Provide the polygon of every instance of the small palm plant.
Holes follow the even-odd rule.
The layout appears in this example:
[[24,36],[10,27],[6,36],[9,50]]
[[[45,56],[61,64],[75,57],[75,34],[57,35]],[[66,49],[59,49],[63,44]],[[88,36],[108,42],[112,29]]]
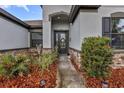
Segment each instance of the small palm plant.
[[29,65],[22,63],[18,63],[20,64],[15,64],[12,69],[10,75],[18,76],[16,75],[18,75],[22,77],[24,74],[28,74],[29,71],[28,66]]
[[17,76],[15,75],[23,76],[24,74],[28,74],[29,72],[28,62],[30,61],[26,55],[19,55],[15,56],[15,59],[16,61],[14,65],[11,69],[11,71],[10,75],[14,75]]
[[0,60],[1,64],[0,65],[0,75],[5,75],[6,73],[6,76],[14,76],[18,75],[23,76],[23,74],[27,74],[29,72],[28,63],[30,61],[28,57],[25,55],[17,55],[7,54],[3,54],[2,56],[1,54]]
[[7,71],[4,67],[3,64],[0,64],[0,76],[2,76],[6,75]]
[[54,51],[51,52],[42,54],[43,55],[40,55],[38,62],[38,63],[42,70],[48,69],[50,65],[54,62],[55,62],[55,61],[57,58],[57,53]]

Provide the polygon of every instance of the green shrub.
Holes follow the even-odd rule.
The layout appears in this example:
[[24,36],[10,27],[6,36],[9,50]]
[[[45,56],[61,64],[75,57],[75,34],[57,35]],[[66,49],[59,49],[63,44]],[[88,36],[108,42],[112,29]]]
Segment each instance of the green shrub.
[[2,76],[6,75],[7,72],[3,65],[4,64],[0,64],[0,76]]
[[21,73],[21,75],[25,74],[29,72],[28,63],[30,60],[28,57],[29,56],[18,54],[20,55],[15,55],[15,56],[11,54],[3,54],[2,56],[1,54],[0,61],[1,61],[0,65],[1,63],[0,68],[0,74],[3,75],[4,74],[5,75],[6,73],[6,76],[11,76],[20,75]]
[[109,74],[109,66],[112,62],[112,50],[109,45],[110,40],[109,38],[101,37],[87,37],[89,38],[85,38],[83,43],[82,44],[81,54],[82,60],[82,67],[84,71],[89,75],[87,76],[95,77],[104,78],[108,76]]
[[13,75],[16,76],[18,75],[23,76],[24,74],[28,74],[29,73],[29,69],[27,64],[25,63],[17,63],[19,64],[15,64],[11,69],[11,71],[10,75],[13,76]]
[[20,75],[22,76],[24,74],[28,74],[29,72],[28,62],[31,60],[27,58],[29,57],[25,55],[16,55],[15,58],[16,62],[15,63],[11,69],[10,72],[11,70],[10,74],[11,76],[15,75],[13,76]]
[[39,62],[38,62],[42,70],[47,69],[48,69],[49,66],[55,61],[57,57],[57,53],[54,51],[51,52],[42,54],[40,57]]
[[[6,73],[6,76],[11,76],[9,77],[14,76],[20,75],[21,76],[26,75],[30,72],[29,67],[30,64],[36,64],[41,67],[42,70],[47,69],[48,69],[50,65],[54,62],[55,62],[55,61],[57,57],[57,51],[51,51],[53,52],[45,53],[40,55],[39,58],[35,58],[35,60],[33,57],[25,55],[20,54],[16,55],[8,54],[4,54],[0,56],[0,75],[5,75]],[[31,62],[29,61],[33,61],[33,63]]]
[[4,54],[2,55],[1,55],[0,59],[2,62],[2,64],[7,65],[12,65],[13,63],[14,61],[15,63],[15,59],[13,55],[9,54]]

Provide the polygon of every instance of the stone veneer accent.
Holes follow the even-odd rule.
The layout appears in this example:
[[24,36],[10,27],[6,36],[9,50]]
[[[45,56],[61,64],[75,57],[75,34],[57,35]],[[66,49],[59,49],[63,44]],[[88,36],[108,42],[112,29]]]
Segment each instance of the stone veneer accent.
[[81,65],[81,58],[80,51],[77,50],[72,48],[69,48],[70,60],[79,67],[77,68],[80,69]]
[[43,48],[42,50],[42,54],[43,53],[51,52],[52,48]]
[[[112,65],[109,66],[111,67],[113,67],[111,68],[116,69],[124,67],[124,53],[120,53],[122,52],[118,53],[114,53],[113,56]],[[81,69],[81,58],[80,51],[76,50],[77,49],[70,48],[69,50],[69,54],[70,54],[69,58],[74,64],[78,66],[78,69]]]
[[115,53],[113,56],[113,61],[112,59],[113,64],[110,66],[114,69],[124,67],[124,53]]
[[[15,54],[22,53],[32,52],[30,53],[34,52],[32,53],[37,52],[37,49],[35,48],[27,48],[25,49],[14,49],[10,50],[0,51],[0,54],[9,53],[17,53]],[[45,48],[41,49],[42,53],[51,52],[52,49],[50,48]]]
[[30,49],[27,48],[25,49],[14,49],[16,50],[12,49],[12,50],[1,51],[0,54],[9,53],[16,53],[14,54],[23,53],[21,52],[25,53]]

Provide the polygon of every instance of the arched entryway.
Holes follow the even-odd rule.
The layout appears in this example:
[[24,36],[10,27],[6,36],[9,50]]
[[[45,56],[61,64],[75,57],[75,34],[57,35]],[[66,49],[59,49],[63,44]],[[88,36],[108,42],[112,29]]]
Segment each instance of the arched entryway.
[[55,13],[51,15],[50,14],[51,28],[51,44],[53,48],[57,47],[58,48],[58,52],[61,54],[63,54],[68,53],[69,39],[69,26],[68,13],[64,12],[58,12],[56,13]]

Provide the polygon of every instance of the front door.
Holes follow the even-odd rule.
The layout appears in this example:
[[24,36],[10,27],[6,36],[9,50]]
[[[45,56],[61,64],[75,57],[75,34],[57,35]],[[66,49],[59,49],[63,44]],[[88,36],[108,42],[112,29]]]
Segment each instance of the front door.
[[58,52],[61,54],[66,54],[68,51],[68,32],[66,31],[55,31],[54,34],[54,47],[58,47]]

